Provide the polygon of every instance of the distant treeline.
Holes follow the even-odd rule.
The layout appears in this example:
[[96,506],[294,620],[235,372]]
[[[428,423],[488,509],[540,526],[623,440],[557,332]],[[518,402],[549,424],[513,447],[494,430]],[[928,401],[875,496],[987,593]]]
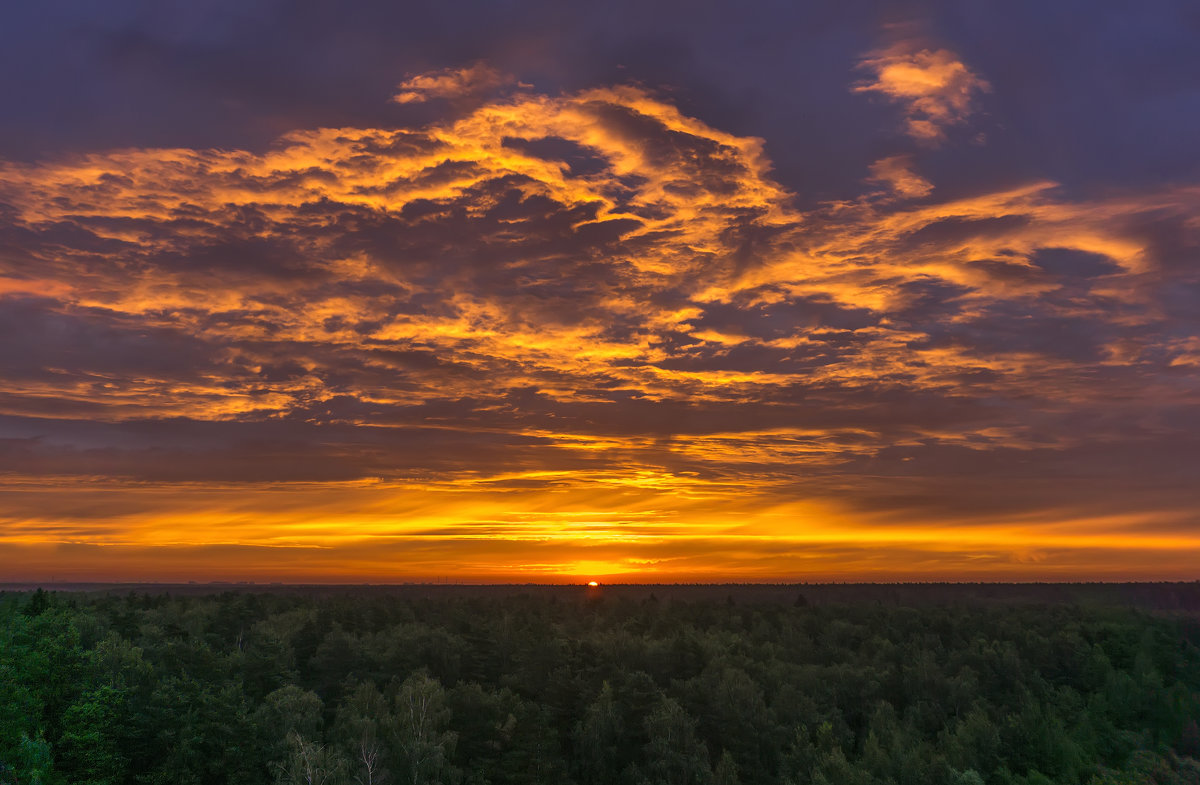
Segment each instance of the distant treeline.
[[924,586],[890,593],[864,589],[831,600],[829,590],[857,587],[661,587],[486,591],[414,590],[254,590],[172,593],[0,592],[0,785],[170,785],[511,783],[720,785],[770,783],[937,785],[1200,784],[1200,625],[1195,614],[1196,584],[1142,584],[1140,589],[1009,589],[1004,597]]
[[[615,599],[649,599],[691,601],[732,599],[755,604],[792,604],[800,594],[809,605],[876,603],[899,605],[1022,603],[1122,606],[1149,609],[1200,612],[1200,581],[1185,582],[1089,583],[956,583],[950,582],[896,583],[728,584],[605,584],[604,596]],[[38,588],[112,595],[169,593],[174,596],[205,596],[224,591],[327,597],[346,595],[411,599],[496,598],[519,596],[573,600],[587,589],[578,585],[546,584],[503,584],[479,585],[441,582],[365,585],[248,583],[188,583],[181,584],[107,583],[0,584],[0,591],[33,591]]]

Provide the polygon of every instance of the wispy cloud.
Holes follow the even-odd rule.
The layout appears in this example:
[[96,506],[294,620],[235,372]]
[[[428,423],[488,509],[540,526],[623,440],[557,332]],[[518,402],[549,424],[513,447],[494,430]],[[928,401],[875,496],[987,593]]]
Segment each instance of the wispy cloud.
[[502,87],[516,85],[516,80],[512,76],[504,74],[483,63],[477,63],[472,66],[416,75],[401,83],[392,101],[403,104],[420,103],[435,99],[478,97]]
[[871,165],[869,181],[883,184],[895,195],[902,198],[920,198],[929,195],[933,189],[933,184],[915,172],[912,156],[906,155],[897,155],[878,160]]
[[945,140],[947,128],[964,124],[973,111],[978,94],[990,90],[989,83],[972,71],[953,53],[944,49],[914,49],[909,42],[901,42],[881,51],[873,52],[860,61],[859,68],[873,73],[871,79],[859,82],[853,88],[856,92],[878,93],[902,107],[905,114],[905,129],[908,135],[922,143],[933,145]]

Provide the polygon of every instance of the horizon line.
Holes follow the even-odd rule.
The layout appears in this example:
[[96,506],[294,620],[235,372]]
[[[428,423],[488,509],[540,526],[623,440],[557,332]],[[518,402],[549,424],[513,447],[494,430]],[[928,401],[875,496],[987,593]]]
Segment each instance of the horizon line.
[[536,587],[541,588],[662,587],[734,587],[865,586],[1062,586],[1185,585],[1200,584],[1200,577],[1190,579],[1132,580],[1022,580],[1000,581],[934,580],[860,581],[802,581],[790,582],[768,581],[739,582],[735,581],[689,582],[619,582],[599,581],[593,586],[590,581],[545,583],[533,582],[458,582],[430,581],[339,583],[323,583],[244,581],[9,581],[0,582],[0,591],[29,587],[81,587],[85,586],[106,587],[146,586],[163,587],[235,587],[296,588],[394,588],[417,587],[506,588]]

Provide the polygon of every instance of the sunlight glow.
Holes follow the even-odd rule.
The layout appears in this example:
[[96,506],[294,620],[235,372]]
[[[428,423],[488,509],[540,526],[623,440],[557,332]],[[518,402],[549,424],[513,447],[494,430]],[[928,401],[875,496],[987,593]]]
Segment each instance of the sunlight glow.
[[[774,178],[764,140],[712,128],[647,89],[625,85],[549,95],[481,65],[408,78],[394,100],[406,106],[465,96],[455,113],[417,128],[301,128],[264,150],[131,148],[38,162],[0,162],[0,203],[23,250],[0,264],[0,295],[37,346],[18,345],[0,385],[1,457],[0,559],[8,579],[57,576],[384,581],[446,576],[475,581],[759,580],[879,578],[1194,577],[1200,554],[1190,489],[1155,484],[1194,457],[1194,443],[1169,431],[1193,402],[1200,344],[1168,294],[1175,268],[1154,262],[1155,240],[1127,217],[1200,215],[1200,188],[1181,185],[1088,197],[1039,178],[978,191],[936,187],[914,152],[863,164],[860,197],[807,207]],[[972,122],[989,84],[947,49],[878,51],[860,62],[866,80],[848,88],[901,106],[912,139],[939,146]],[[1136,475],[1127,445],[1145,462],[1162,461]]]

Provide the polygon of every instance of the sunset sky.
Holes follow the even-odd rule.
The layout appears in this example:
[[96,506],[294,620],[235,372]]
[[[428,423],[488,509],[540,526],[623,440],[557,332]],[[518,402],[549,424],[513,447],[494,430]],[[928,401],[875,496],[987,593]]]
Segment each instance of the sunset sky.
[[443,581],[1200,580],[1200,8],[1193,2],[798,3],[494,2],[425,4],[117,0],[16,4],[0,35],[0,580]]

